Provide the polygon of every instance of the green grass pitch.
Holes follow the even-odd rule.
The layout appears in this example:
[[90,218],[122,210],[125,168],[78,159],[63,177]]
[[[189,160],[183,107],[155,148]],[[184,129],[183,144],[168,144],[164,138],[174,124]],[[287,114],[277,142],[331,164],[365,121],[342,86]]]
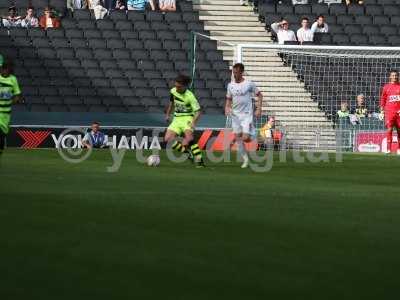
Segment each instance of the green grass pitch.
[[28,151],[9,149],[3,154],[0,171],[1,198],[0,206],[0,300],[28,299],[53,300],[69,299],[169,299],[173,300],[246,299],[397,299],[400,294],[400,189],[399,180],[400,157],[373,155],[345,155],[342,163],[295,163],[291,159],[286,163],[275,163],[271,172],[259,173],[240,169],[239,163],[209,164],[206,169],[197,170],[188,163],[174,165],[162,155],[160,168],[151,168],[136,162],[132,151],[127,154],[118,173],[106,173],[106,167],[112,163],[109,151],[96,152],[82,164],[66,164],[53,149]]

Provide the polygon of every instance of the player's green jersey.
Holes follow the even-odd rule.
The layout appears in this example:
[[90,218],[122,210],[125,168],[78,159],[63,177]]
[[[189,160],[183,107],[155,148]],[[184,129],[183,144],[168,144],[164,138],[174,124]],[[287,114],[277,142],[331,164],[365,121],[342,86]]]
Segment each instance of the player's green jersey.
[[170,95],[170,100],[175,103],[174,104],[174,116],[178,117],[183,116],[192,116],[201,109],[199,104],[196,98],[193,93],[189,90],[188,89],[183,93],[182,94],[177,92],[175,87],[170,90],[171,97]]
[[0,75],[0,113],[7,113],[7,114],[11,113],[12,100],[14,96],[19,95],[21,92],[16,77],[13,75],[9,75],[8,77],[4,77]]
[[8,77],[4,77],[0,75],[0,130],[7,134],[9,130],[9,126],[12,103],[12,100],[14,96],[21,94],[20,88],[17,80],[14,75],[9,75]]

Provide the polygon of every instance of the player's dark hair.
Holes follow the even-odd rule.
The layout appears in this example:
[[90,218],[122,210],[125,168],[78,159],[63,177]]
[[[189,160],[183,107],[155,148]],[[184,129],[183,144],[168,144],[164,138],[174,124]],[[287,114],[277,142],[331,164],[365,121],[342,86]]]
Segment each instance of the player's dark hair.
[[241,63],[236,63],[233,67],[233,69],[239,69],[240,72],[244,72],[244,68],[245,69],[243,64]]
[[318,15],[316,19],[318,20],[319,18],[323,18],[324,19],[325,18],[324,15]]
[[391,70],[390,69],[389,74],[395,73],[399,74],[399,71],[395,70]]
[[187,85],[188,87],[191,81],[191,78],[188,76],[181,74],[179,74],[176,78],[175,80],[176,82],[181,84],[187,87]]
[[16,6],[10,6],[8,9],[9,13],[11,11],[15,11],[16,13]]
[[3,63],[1,67],[0,68],[1,69],[7,69],[11,75],[13,72],[13,63],[11,59],[7,57],[4,57],[3,55]]
[[309,22],[309,19],[306,17],[304,17],[300,20],[303,21],[305,20]]
[[34,7],[32,6],[28,6],[27,9],[28,10],[32,9],[33,11],[34,9]]
[[100,126],[100,123],[96,121],[95,121],[91,123],[93,124],[91,125],[96,125]]

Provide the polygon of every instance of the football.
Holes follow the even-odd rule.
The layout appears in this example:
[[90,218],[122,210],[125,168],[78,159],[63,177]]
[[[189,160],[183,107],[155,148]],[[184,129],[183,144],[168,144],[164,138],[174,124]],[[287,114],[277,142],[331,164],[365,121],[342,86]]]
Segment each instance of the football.
[[147,165],[151,167],[157,167],[160,163],[160,159],[159,155],[152,155],[147,158]]

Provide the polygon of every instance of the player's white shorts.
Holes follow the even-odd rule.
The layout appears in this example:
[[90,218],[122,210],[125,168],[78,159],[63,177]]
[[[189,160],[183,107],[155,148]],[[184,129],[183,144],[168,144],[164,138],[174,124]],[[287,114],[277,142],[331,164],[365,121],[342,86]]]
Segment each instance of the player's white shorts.
[[256,130],[255,130],[253,114],[244,114],[240,115],[233,115],[231,116],[232,124],[232,129],[235,134],[244,133],[244,134],[248,134],[252,136],[256,136]]

